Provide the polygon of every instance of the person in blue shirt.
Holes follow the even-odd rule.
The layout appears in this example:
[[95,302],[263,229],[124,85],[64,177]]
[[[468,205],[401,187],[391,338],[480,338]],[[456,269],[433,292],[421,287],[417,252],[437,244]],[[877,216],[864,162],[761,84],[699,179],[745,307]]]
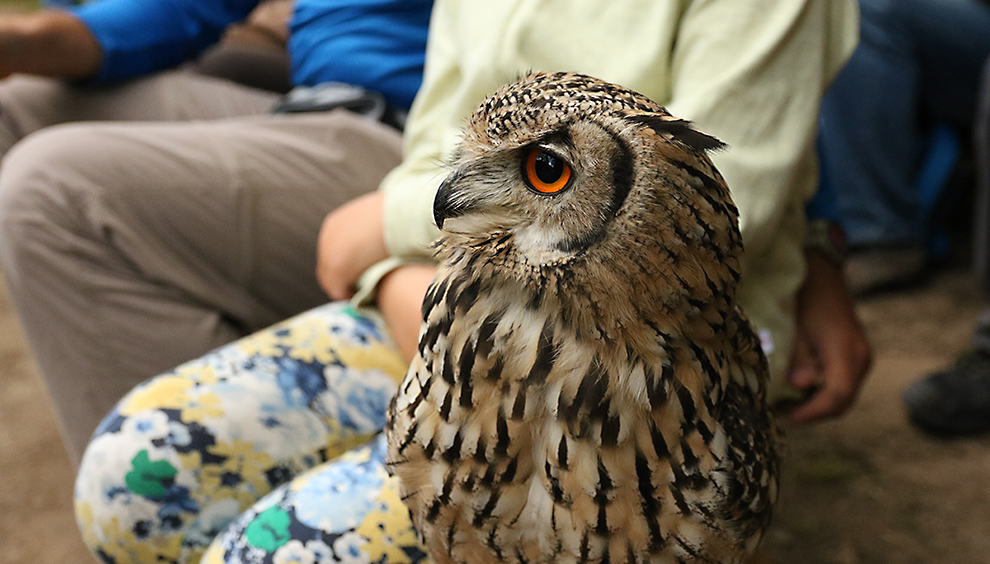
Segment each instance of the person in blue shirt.
[[[400,158],[400,132],[380,121],[343,110],[305,113],[271,113],[280,99],[277,94],[173,69],[213,44],[229,24],[244,19],[258,0],[97,0],[75,8],[0,17],[0,155],[0,271],[53,401],[70,457],[77,463],[96,424],[126,392],[145,379],[217,347],[327,301],[314,276],[317,237],[323,218],[339,205],[374,189]],[[400,113],[409,107],[421,81],[431,0],[296,0],[288,45],[294,85],[311,86],[337,81],[376,93]]]

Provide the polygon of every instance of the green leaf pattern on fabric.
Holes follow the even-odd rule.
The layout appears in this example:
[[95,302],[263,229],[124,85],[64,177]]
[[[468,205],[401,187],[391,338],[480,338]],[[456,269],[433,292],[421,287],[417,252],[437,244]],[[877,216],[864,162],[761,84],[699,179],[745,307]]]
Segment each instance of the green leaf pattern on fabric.
[[125,475],[125,484],[129,490],[149,499],[161,499],[166,495],[168,488],[165,483],[175,477],[179,471],[166,460],[150,461],[148,450],[140,450],[131,462],[132,470]]
[[279,547],[290,541],[289,529],[290,519],[288,512],[277,506],[273,506],[260,513],[248,526],[245,531],[246,538],[249,545],[272,553]]

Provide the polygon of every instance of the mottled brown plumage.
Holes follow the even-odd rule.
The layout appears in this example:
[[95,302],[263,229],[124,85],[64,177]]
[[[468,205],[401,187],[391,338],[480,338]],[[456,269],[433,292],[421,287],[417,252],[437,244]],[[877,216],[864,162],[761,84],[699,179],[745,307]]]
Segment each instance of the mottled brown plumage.
[[438,245],[441,268],[424,301],[419,353],[389,412],[389,463],[429,553],[437,564],[541,563],[744,562],[764,533],[776,494],[779,457],[776,435],[766,400],[767,365],[756,336],[735,302],[742,244],[727,186],[704,152],[722,145],[642,95],[580,74],[532,74],[496,92],[471,117],[452,172],[436,194],[435,215],[444,233]]

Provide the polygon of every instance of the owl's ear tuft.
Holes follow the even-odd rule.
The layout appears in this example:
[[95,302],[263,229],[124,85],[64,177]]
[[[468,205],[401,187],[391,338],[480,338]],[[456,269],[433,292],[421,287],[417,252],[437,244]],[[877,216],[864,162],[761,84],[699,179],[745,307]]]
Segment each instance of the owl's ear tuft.
[[650,128],[659,134],[668,134],[697,151],[717,151],[728,147],[725,143],[713,136],[704,133],[696,129],[690,121],[657,114],[630,115],[627,119],[633,122]]

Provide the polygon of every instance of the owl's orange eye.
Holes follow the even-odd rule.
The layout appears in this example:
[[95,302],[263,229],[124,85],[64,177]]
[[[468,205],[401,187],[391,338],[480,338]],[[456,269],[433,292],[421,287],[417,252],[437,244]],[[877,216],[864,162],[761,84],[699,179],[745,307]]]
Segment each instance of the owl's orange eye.
[[531,189],[544,194],[552,194],[560,192],[567,186],[572,174],[570,166],[561,158],[541,148],[535,148],[529,152],[524,162],[523,170],[526,183]]

